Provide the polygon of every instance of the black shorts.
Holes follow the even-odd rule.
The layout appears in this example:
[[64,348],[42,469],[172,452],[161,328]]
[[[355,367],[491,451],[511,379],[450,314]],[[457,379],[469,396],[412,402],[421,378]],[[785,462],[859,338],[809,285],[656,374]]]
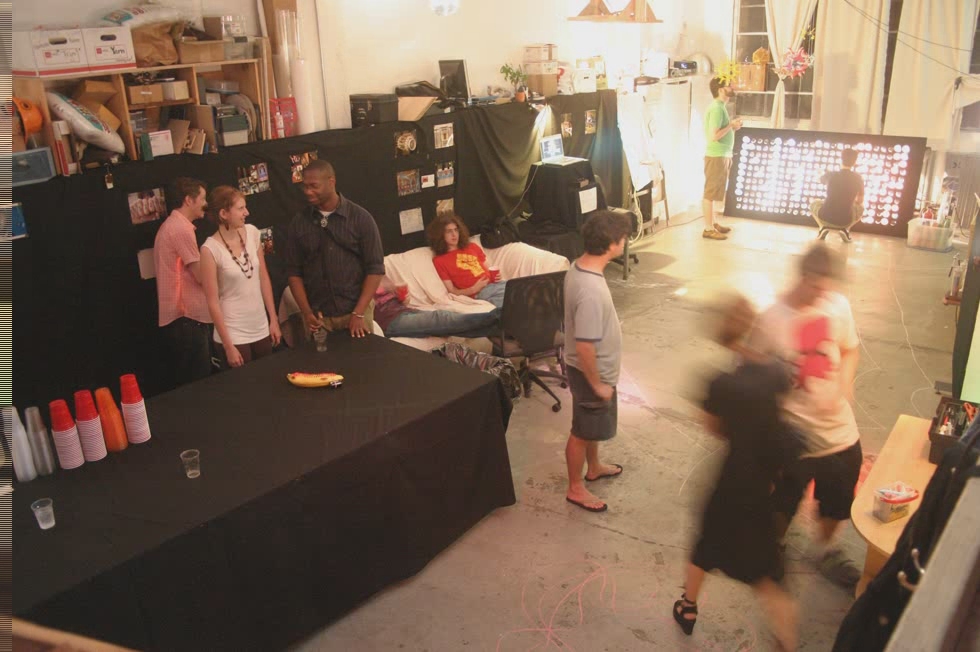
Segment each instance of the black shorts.
[[571,432],[577,438],[589,441],[601,441],[608,440],[614,437],[617,429],[618,405],[618,395],[615,387],[613,387],[613,395],[609,401],[604,401],[596,395],[591,385],[583,373],[574,367],[567,367],[569,389],[572,395],[573,411]]
[[856,486],[863,461],[863,456],[860,442],[856,442],[853,446],[828,456],[800,458],[785,468],[782,478],[778,480],[773,494],[774,510],[791,518],[795,514],[804,492],[810,480],[815,480],[814,498],[819,502],[819,516],[841,521],[848,520]]

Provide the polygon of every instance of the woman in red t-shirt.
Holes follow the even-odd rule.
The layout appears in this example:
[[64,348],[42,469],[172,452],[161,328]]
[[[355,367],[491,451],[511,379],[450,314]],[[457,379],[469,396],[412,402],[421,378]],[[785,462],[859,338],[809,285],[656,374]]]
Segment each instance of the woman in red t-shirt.
[[506,282],[499,280],[499,271],[488,268],[486,264],[486,254],[477,243],[469,241],[469,231],[462,219],[454,214],[438,216],[427,228],[427,234],[431,247],[435,254],[433,262],[438,274],[451,294],[469,296],[488,301],[498,308],[502,308]]

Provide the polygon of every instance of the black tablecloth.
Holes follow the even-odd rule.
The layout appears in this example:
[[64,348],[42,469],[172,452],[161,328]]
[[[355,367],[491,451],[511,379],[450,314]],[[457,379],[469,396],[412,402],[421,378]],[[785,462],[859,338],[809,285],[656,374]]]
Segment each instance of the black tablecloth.
[[[146,401],[153,438],[101,461],[15,487],[13,511],[13,613],[25,619],[141,649],[271,650],[311,633],[383,587],[413,574],[492,509],[516,502],[505,439],[509,407],[497,378],[374,336],[357,341],[340,332],[331,336],[325,355],[306,349],[283,352]],[[347,377],[342,388],[300,389],[286,383],[285,374],[292,371],[334,371]],[[53,497],[58,525],[48,532],[39,530],[28,505],[43,495]],[[186,448],[200,448],[202,476],[186,479],[178,455]]]
[[579,228],[583,221],[579,195],[580,191],[596,188],[598,209],[606,208],[606,201],[601,189],[596,186],[595,179],[591,164],[588,159],[562,166],[538,163],[534,164],[528,177],[527,200],[532,209],[531,222],[551,222],[562,224],[568,229],[574,230]]

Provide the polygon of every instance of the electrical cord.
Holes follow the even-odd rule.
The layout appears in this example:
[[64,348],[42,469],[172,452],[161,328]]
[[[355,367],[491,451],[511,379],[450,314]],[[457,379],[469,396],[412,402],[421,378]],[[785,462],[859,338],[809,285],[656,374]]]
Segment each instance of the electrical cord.
[[[935,46],[956,51],[972,53],[972,49],[962,48],[957,48],[946,44],[933,41],[917,36],[911,33],[900,30],[895,30],[895,34],[900,34],[923,42]],[[888,26],[882,21],[853,4],[850,0],[844,0],[844,2],[853,8],[857,12],[873,23],[888,30]]]
[[513,212],[520,207],[526,196],[535,178],[537,173],[541,166],[536,166],[532,165],[533,168],[530,179],[527,181],[525,189],[518,201],[506,214],[508,218],[513,219]]

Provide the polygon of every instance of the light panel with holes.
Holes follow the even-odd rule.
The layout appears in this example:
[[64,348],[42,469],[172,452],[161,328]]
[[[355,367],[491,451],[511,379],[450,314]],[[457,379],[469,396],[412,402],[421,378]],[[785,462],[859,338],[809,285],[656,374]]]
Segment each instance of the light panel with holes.
[[826,187],[821,181],[824,172],[841,169],[840,153],[848,147],[857,150],[858,158],[855,170],[865,181],[864,217],[854,230],[886,233],[903,237],[913,213],[915,198],[918,189],[925,149],[925,139],[822,132],[744,128],[735,133],[735,148],[726,199],[725,214],[740,217],[748,217],[802,224],[814,224],[810,211],[812,201],[826,198]]

